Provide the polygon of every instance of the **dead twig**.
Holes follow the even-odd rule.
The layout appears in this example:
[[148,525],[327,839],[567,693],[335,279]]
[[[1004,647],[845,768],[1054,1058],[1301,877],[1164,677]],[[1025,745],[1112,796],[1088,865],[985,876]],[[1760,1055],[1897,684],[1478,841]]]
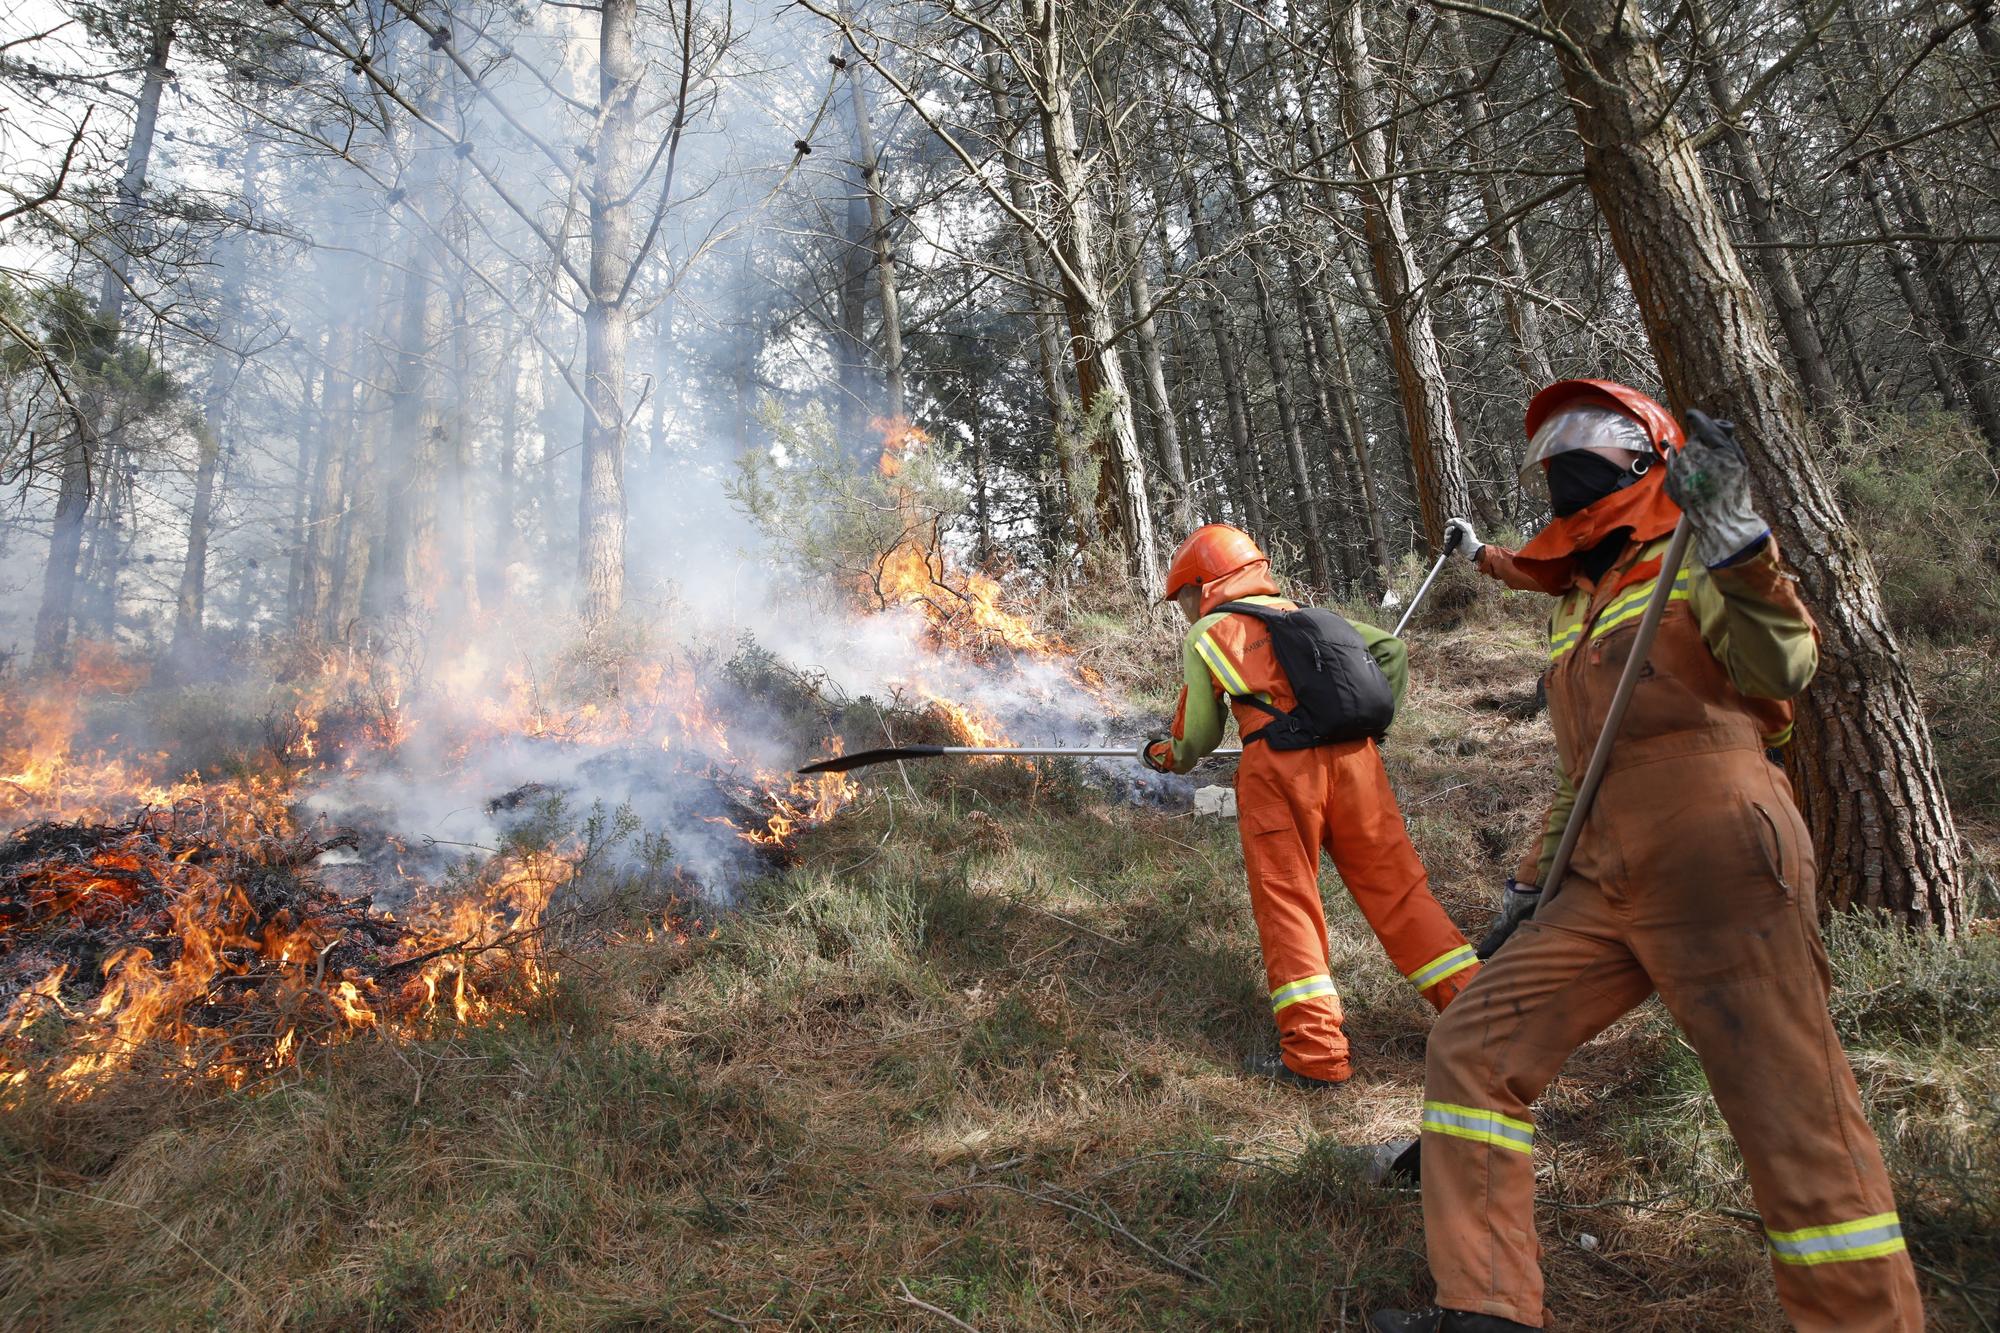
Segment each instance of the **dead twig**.
[[914,1296],[910,1291],[905,1280],[899,1278],[897,1285],[902,1294],[899,1301],[943,1319],[954,1327],[969,1333],[979,1333],[975,1327],[940,1307],[924,1301]]

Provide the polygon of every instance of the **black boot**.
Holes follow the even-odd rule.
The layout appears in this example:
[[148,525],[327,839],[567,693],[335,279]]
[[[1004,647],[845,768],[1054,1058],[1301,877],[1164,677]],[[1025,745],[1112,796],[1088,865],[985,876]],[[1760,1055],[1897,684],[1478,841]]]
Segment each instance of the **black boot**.
[[1298,1073],[1285,1064],[1280,1055],[1273,1051],[1248,1057],[1242,1066],[1246,1073],[1302,1089],[1315,1091],[1341,1088],[1346,1080],[1324,1080]]
[[1420,1311],[1380,1311],[1370,1316],[1369,1327],[1376,1333],[1538,1333],[1533,1327],[1493,1315],[1443,1310],[1433,1307]]

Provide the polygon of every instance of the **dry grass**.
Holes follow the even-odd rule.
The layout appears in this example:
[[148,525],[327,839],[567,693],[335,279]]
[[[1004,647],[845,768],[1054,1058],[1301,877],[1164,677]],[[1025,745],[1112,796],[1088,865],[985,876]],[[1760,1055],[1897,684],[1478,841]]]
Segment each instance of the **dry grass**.
[[[1360,1073],[1344,1093],[1315,1098],[1239,1078],[1240,1056],[1270,1037],[1233,828],[1176,814],[1102,807],[1061,772],[913,765],[914,796],[893,779],[803,848],[800,863],[692,943],[630,943],[568,960],[561,989],[516,1025],[405,1045],[357,1043],[262,1095],[195,1100],[136,1075],[82,1106],[29,1105],[0,1122],[0,1323],[9,1327],[570,1328],[1356,1328],[1367,1308],[1423,1294],[1422,1226],[1415,1196],[1362,1186],[1348,1149],[1413,1130],[1428,1014],[1382,957],[1329,872],[1336,956]],[[1685,1052],[1651,1006],[1578,1055],[1544,1103],[1541,1218],[1557,1326],[1615,1330],[1767,1329],[1780,1323],[1732,1150]],[[1993,1050],[2000,1040],[2000,938],[1928,946],[1849,927],[1835,934],[1843,1021],[1896,1163],[1938,1327],[1975,1327],[1998,1293]],[[1443,900],[1468,928],[1483,924],[1493,887],[1540,816],[1549,737],[1528,693],[1540,653],[1530,604],[1473,596],[1423,629],[1412,704],[1391,745],[1391,772]]]

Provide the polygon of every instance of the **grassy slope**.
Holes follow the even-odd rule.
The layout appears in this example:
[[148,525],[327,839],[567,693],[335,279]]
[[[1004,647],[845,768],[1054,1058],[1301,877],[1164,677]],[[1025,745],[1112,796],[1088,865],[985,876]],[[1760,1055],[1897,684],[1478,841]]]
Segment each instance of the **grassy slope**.
[[[1424,1292],[1420,1211],[1414,1195],[1365,1188],[1343,1148],[1413,1131],[1429,1012],[1394,974],[1328,870],[1335,959],[1361,1072],[1344,1093],[1315,1098],[1243,1080],[1234,1069],[1270,1029],[1232,825],[1098,804],[1061,774],[912,766],[910,788],[891,771],[861,806],[809,839],[799,865],[694,943],[624,944],[569,960],[560,992],[524,1022],[410,1046],[356,1043],[264,1096],[180,1099],[137,1077],[79,1108],[29,1107],[0,1123],[0,1324],[10,1327],[753,1327],[758,1328],[1355,1327],[1366,1308]],[[1576,1057],[1542,1104],[1542,1230],[1557,1324],[1606,1330],[1768,1328],[1779,1323],[1738,1164],[1690,1055],[1650,1004]],[[1892,1155],[1937,1328],[2000,1327],[2000,937],[1936,947],[1849,927],[1835,933],[1840,1018]],[[1392,744],[1392,772],[1441,897],[1462,923],[1482,925],[1494,882],[1538,818],[1547,724],[1524,705],[1539,653],[1527,611],[1483,605],[1474,627],[1425,634],[1412,704]]]

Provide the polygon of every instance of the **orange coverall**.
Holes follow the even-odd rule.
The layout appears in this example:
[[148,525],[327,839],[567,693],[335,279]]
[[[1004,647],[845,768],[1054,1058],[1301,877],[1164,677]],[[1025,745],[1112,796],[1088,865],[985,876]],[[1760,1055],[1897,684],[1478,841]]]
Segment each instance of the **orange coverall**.
[[[1736,566],[1683,568],[1565,881],[1435,1027],[1428,1046],[1422,1184],[1427,1243],[1439,1306],[1541,1325],[1545,1315],[1535,1227],[1532,1104],[1574,1050],[1656,991],[1696,1052],[1747,1166],[1784,1308],[1799,1330],[1921,1330],[1921,1303],[1881,1156],[1827,1010],[1830,975],[1815,916],[1813,848],[1783,772],[1766,758],[1765,745],[1790,733],[1790,700],[1816,671],[1815,628],[1772,544]],[[1541,884],[1626,659],[1665,543],[1629,547],[1600,581],[1579,580],[1552,616],[1548,696],[1563,775],[1548,837],[1520,868],[1519,879]],[[1481,570],[1518,588],[1535,586],[1491,545],[1480,553]]]
[[[1429,891],[1427,875],[1407,835],[1376,746],[1371,739],[1282,752],[1251,739],[1271,718],[1258,708],[1231,704],[1245,745],[1236,780],[1240,836],[1283,1062],[1295,1072],[1329,1082],[1352,1074],[1339,996],[1331,975],[1326,922],[1319,887],[1319,854],[1323,847],[1393,963],[1439,1011],[1471,981],[1479,966],[1473,951]],[[1174,769],[1184,773],[1219,742],[1221,721],[1190,728],[1190,717],[1213,713],[1220,698],[1247,692],[1289,712],[1298,703],[1276,660],[1267,626],[1252,616],[1213,613],[1223,603],[1249,597],[1287,608],[1264,563],[1203,586],[1202,618],[1190,629],[1184,653],[1186,677],[1173,728]],[[1357,626],[1378,658],[1393,651],[1391,678],[1400,693],[1401,644],[1373,627]]]

